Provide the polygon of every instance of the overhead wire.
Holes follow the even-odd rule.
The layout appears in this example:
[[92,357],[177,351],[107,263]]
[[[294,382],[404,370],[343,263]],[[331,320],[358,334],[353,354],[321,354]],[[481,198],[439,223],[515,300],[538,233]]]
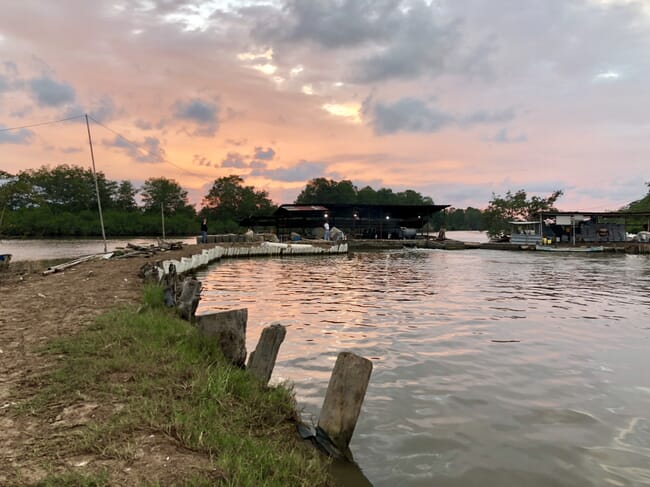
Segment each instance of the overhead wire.
[[[88,118],[98,125],[111,132],[137,150],[147,154],[157,159],[191,175],[200,178],[204,177],[172,162],[159,153],[157,154],[142,147],[115,130],[100,122],[88,114]],[[65,122],[86,117],[82,114],[61,119],[53,120],[18,126],[0,128],[0,133],[49,125]]]
[[61,119],[49,121],[20,126],[3,128],[0,128],[0,132],[4,132],[29,128],[54,124],[68,121],[84,117],[84,115],[79,115]]
[[163,156],[159,153],[155,153],[148,150],[142,147],[136,143],[130,140],[126,137],[120,133],[95,119],[92,116],[88,115],[88,118],[98,125],[111,132],[130,145],[136,149],[158,159],[159,160],[177,168],[191,175],[196,177],[203,178],[204,176],[200,175],[189,170],[172,162]]

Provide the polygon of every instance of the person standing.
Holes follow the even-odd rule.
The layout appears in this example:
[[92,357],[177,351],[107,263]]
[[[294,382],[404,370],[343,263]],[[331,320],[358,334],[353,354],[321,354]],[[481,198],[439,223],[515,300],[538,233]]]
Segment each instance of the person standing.
[[329,241],[330,239],[330,226],[328,222],[326,221],[324,224],[324,240]]
[[208,229],[207,224],[207,219],[203,218],[201,225],[201,243],[207,243],[207,233]]

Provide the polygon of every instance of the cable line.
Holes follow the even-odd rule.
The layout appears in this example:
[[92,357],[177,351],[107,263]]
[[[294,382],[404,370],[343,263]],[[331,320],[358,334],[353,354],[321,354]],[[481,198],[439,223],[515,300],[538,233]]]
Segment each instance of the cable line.
[[140,146],[127,138],[120,133],[93,118],[93,117],[89,115],[88,118],[94,122],[117,136],[122,139],[130,145],[136,149],[147,154],[152,156],[163,162],[167,163],[193,176],[200,178],[206,177],[192,172],[187,169],[172,162],[165,158],[160,154],[154,153]]
[[[107,130],[113,133],[137,150],[156,158],[156,159],[169,164],[195,177],[204,178],[204,177],[172,162],[165,158],[160,154],[154,153],[138,145],[121,134],[95,119],[89,115],[87,117],[95,123]],[[5,132],[36,127],[50,125],[83,118],[87,116],[83,114],[61,119],[12,127],[0,128],[0,133]]]
[[59,123],[76,119],[83,118],[85,115],[79,115],[75,116],[62,119],[45,122],[38,123],[21,126],[5,128],[0,128],[0,132],[5,132],[9,131],[22,129]]

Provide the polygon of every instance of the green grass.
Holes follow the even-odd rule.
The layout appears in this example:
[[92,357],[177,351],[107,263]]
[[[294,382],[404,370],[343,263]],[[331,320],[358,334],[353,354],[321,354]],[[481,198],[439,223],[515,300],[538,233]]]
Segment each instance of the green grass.
[[[143,293],[144,306],[138,312],[130,308],[119,309],[102,316],[86,331],[79,335],[51,342],[45,351],[62,357],[59,367],[42,378],[39,393],[21,409],[24,414],[37,414],[54,421],[66,404],[93,403],[98,405],[91,421],[63,436],[48,438],[36,453],[56,452],[56,456],[74,455],[91,453],[107,459],[135,460],[136,438],[153,433],[165,435],[183,448],[204,455],[211,467],[204,473],[192,471],[193,477],[185,479],[184,485],[271,486],[328,485],[327,462],[296,437],[294,421],[296,414],[292,391],[286,387],[265,388],[245,371],[225,364],[220,352],[197,333],[194,327],[162,307],[162,289],[150,286]],[[72,477],[49,476],[42,485],[112,485],[109,478],[105,484],[103,474],[87,477],[66,473]],[[222,472],[216,480],[214,471]]]

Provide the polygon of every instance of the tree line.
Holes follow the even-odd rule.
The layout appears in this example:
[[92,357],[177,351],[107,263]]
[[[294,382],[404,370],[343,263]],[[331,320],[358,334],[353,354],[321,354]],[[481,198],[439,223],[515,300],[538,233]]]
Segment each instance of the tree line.
[[165,221],[165,233],[169,235],[190,235],[198,233],[198,219],[210,218],[212,232],[231,232],[239,229],[238,220],[246,216],[271,214],[276,207],[266,192],[245,185],[241,177],[232,175],[215,180],[203,200],[200,212],[188,201],[188,192],[175,180],[162,177],[148,178],[141,187],[136,187],[129,180],[111,181],[101,172],[96,173],[97,191],[93,171],[82,167],[64,164],[51,168],[46,166],[22,171],[14,175],[0,170],[0,234],[10,236],[39,237],[46,236],[72,236],[79,237],[101,235],[98,210],[97,193],[101,204],[106,234],[110,236],[161,235],[163,214]]
[[[166,235],[192,235],[198,233],[199,219],[208,218],[210,233],[224,233],[241,231],[238,221],[251,216],[269,216],[276,210],[277,206],[269,197],[268,192],[246,185],[242,177],[234,175],[214,179],[198,210],[189,203],[187,191],[176,180],[162,177],[152,177],[145,180],[141,187],[136,187],[128,180],[114,181],[107,178],[103,172],[97,172],[97,191],[93,171],[79,166],[63,164],[52,168],[45,166],[12,174],[0,170],[0,235],[32,237],[51,236],[96,236],[101,234],[97,206],[98,191],[107,235],[112,236],[161,235],[162,217],[164,213]],[[430,230],[485,230],[492,236],[509,232],[509,221],[535,219],[538,211],[553,211],[555,203],[564,193],[559,189],[546,197],[530,196],[523,189],[503,195],[493,194],[485,210],[469,207],[465,209],[451,208],[435,214],[427,225]],[[356,187],[350,180],[337,181],[325,178],[316,178],[309,181],[294,201],[295,204],[368,204],[419,205],[434,204],[433,199],[411,189],[395,192],[389,188]],[[633,211],[650,211],[650,182],[649,191],[645,197],[629,204],[623,209]]]
[[[269,216],[277,207],[266,192],[247,185],[240,176],[232,175],[215,179],[203,199],[199,210],[189,203],[187,191],[175,180],[162,177],[149,178],[137,189],[130,180],[112,181],[102,172],[96,172],[97,191],[95,187],[95,177],[90,169],[74,165],[63,164],[52,168],[48,166],[22,171],[14,175],[0,170],[0,235],[29,237],[58,236],[86,237],[100,235],[97,195],[101,204],[106,234],[110,236],[161,235],[162,215],[165,219],[165,230],[167,235],[190,235],[198,233],[198,220],[208,218],[210,233],[236,232],[241,230],[238,222],[249,216]],[[394,192],[389,188],[374,189],[368,186],[359,189],[350,180],[336,181],[324,178],[315,178],[308,182],[294,202],[298,204],[325,203],[392,204],[433,204],[432,199],[413,190]]]

